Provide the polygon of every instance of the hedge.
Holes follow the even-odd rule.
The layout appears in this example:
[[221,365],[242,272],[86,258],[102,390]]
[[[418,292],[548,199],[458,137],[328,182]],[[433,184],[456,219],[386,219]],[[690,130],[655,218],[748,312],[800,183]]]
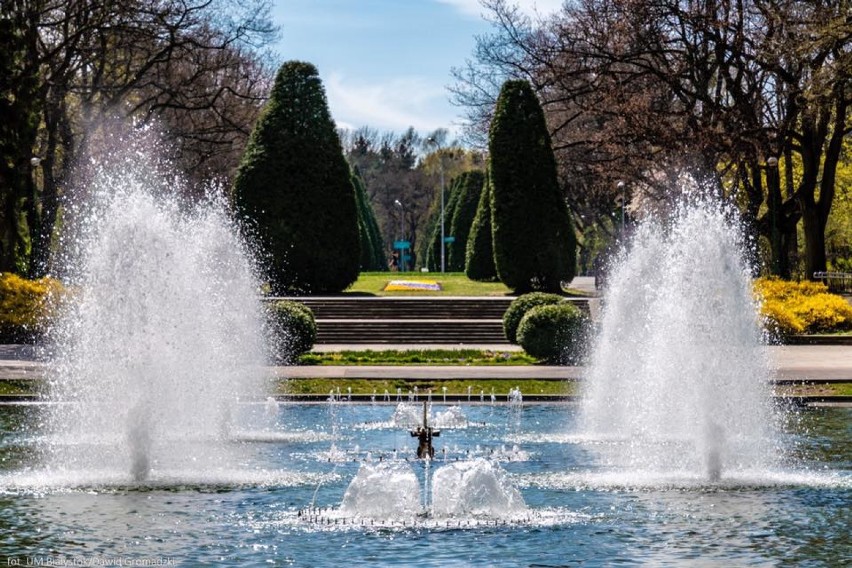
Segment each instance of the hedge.
[[852,306],[841,296],[829,293],[826,284],[807,281],[797,282],[787,281],[776,278],[760,278],[754,282],[754,291],[760,302],[762,315],[766,329],[772,334],[782,339],[789,335],[839,331],[852,329]]

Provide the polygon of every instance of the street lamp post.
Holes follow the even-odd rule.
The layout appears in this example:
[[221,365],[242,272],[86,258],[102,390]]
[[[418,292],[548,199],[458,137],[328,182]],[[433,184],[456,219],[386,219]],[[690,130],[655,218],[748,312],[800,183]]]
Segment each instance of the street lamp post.
[[[394,203],[400,210],[400,236],[399,238],[400,242],[405,241],[404,234],[404,208],[400,200],[396,199]],[[405,263],[405,249],[399,249],[399,270],[404,273]]]
[[444,176],[443,159],[440,153],[441,147],[439,142],[433,137],[429,137],[427,141],[435,146],[438,153],[441,189],[440,194],[440,236],[441,240],[440,244],[441,272],[445,272],[445,249],[446,245],[445,238],[445,207],[444,184]]

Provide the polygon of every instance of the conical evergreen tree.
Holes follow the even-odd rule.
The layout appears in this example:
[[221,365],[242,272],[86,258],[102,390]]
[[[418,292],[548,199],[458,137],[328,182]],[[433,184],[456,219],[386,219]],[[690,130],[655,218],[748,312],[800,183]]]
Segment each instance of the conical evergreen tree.
[[357,168],[352,173],[352,182],[355,189],[357,206],[361,249],[361,257],[360,266],[362,271],[380,271],[387,270],[387,263],[382,239],[374,211]]
[[500,280],[518,294],[533,290],[561,291],[561,281],[570,281],[575,274],[576,240],[567,208],[558,186],[556,165],[542,109],[530,85],[520,79],[505,82],[499,95],[489,133],[490,172],[492,190],[492,225],[495,266]]
[[467,242],[465,272],[469,279],[479,281],[493,281],[497,279],[496,269],[494,264],[493,247],[493,239],[491,223],[491,190],[489,176],[486,174],[477,209]]
[[417,244],[416,255],[421,268],[426,268],[433,272],[433,259],[429,256],[432,249],[436,223],[440,222],[435,211],[430,210],[427,216],[421,233],[423,237],[418,239]]
[[269,101],[252,133],[235,180],[234,197],[238,211],[252,224],[269,262],[267,273],[275,293],[324,293],[341,291],[357,279],[360,255],[355,193],[336,129],[330,115],[324,90],[315,67],[308,63],[292,61],[284,64],[278,72]]
[[476,213],[482,190],[484,178],[483,171],[473,170],[463,173],[459,182],[458,194],[453,215],[449,234],[455,238],[453,243],[448,244],[447,251],[448,270],[454,272],[464,272],[465,266],[467,243],[472,223]]

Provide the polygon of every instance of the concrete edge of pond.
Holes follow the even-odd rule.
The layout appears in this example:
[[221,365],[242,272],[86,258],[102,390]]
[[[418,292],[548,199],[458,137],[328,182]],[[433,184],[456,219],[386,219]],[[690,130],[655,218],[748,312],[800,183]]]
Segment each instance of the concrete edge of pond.
[[[839,396],[815,395],[813,396],[776,396],[772,397],[774,403],[779,406],[798,408],[810,408],[827,407],[852,408],[852,396]],[[472,406],[488,406],[494,404],[512,404],[507,395],[495,395],[493,402],[490,395],[481,401],[479,395],[468,399],[467,395],[448,395],[445,402],[443,397],[433,397],[432,403],[436,405],[451,405],[460,404]],[[394,406],[402,402],[408,402],[412,404],[421,404],[425,399],[397,401],[395,397],[390,400],[383,400],[378,395],[374,401],[372,395],[360,394],[344,395],[334,401],[339,404],[348,404]],[[56,404],[39,395],[25,394],[0,394],[0,406],[30,406]],[[523,401],[520,405],[563,405],[580,403],[580,396],[544,395],[529,394],[524,396]],[[314,394],[300,394],[298,395],[277,395],[272,398],[282,404],[329,404],[328,395]],[[264,403],[262,399],[256,403]]]

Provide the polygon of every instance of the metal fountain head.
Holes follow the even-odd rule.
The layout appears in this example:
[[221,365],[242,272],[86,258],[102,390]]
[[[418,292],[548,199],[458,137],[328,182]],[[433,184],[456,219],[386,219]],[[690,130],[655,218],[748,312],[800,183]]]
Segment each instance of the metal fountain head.
[[440,431],[434,429],[428,425],[428,409],[427,402],[423,401],[423,416],[422,425],[410,431],[411,436],[418,438],[417,459],[430,459],[434,458],[435,451],[432,442],[433,437],[440,437]]

